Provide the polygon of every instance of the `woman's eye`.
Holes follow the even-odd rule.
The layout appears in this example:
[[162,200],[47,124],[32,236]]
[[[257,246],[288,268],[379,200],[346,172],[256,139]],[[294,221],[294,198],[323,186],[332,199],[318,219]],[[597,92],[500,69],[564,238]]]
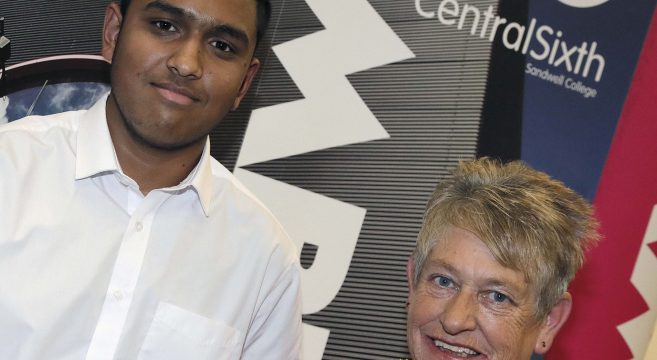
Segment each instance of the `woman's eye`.
[[494,302],[501,303],[506,301],[509,300],[508,296],[502,293],[495,291],[493,291],[489,293],[489,299]]
[[449,287],[453,286],[453,282],[450,278],[443,276],[437,276],[434,280],[436,284],[437,284],[442,287]]
[[170,22],[164,21],[154,21],[153,24],[159,29],[163,31],[171,32],[176,31],[176,28]]

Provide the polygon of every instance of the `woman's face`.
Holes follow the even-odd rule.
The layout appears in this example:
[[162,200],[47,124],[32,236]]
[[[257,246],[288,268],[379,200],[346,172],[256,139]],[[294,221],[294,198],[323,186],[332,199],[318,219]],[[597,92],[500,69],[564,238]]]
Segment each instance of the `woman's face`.
[[434,246],[419,276],[417,284],[413,284],[412,263],[409,262],[409,300],[407,329],[409,348],[413,359],[507,359],[512,360],[529,359],[534,349],[543,352],[543,342],[551,339],[542,339],[548,321],[537,322],[533,316],[535,312],[535,296],[522,273],[505,267],[498,263],[486,245],[474,234],[461,228],[449,227],[445,237]]

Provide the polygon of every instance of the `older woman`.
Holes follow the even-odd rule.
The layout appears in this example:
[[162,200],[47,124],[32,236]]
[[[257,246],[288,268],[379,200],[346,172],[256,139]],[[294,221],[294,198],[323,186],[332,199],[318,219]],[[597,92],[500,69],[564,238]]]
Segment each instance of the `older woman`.
[[566,288],[582,264],[585,248],[597,239],[597,222],[593,219],[590,205],[573,191],[544,174],[517,162],[502,165],[489,159],[461,162],[450,178],[438,185],[428,204],[415,251],[407,266],[409,288],[408,321],[407,325],[409,349],[413,359],[455,359],[460,358],[526,360],[535,352],[541,354],[549,349],[556,334],[569,316],[572,300]]

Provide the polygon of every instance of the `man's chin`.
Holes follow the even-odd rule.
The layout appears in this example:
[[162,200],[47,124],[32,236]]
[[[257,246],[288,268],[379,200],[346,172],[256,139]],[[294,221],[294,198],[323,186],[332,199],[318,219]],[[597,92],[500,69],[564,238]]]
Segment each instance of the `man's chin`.
[[187,141],[165,140],[151,140],[142,138],[139,142],[143,145],[154,150],[165,152],[176,152],[187,149],[197,144],[199,140],[193,141]]
[[154,150],[166,152],[174,152],[186,149],[192,147],[205,140],[207,135],[183,137],[181,136],[172,136],[173,131],[166,132],[161,129],[154,131],[147,129],[140,129],[136,127],[128,121],[125,121],[126,128],[133,141],[141,145]]

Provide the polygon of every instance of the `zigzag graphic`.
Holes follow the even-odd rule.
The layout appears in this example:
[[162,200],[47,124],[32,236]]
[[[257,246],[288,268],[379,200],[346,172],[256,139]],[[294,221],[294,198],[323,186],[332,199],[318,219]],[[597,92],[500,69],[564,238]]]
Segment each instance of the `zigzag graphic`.
[[[256,196],[268,206],[286,229],[300,252],[304,242],[316,245],[318,249],[312,266],[301,273],[303,313],[308,314],[320,311],[330,303],[338,292],[347,274],[365,216],[365,209],[298,188],[243,169],[247,165],[344,145],[389,138],[388,134],[349,82],[346,75],[414,57],[412,53],[366,0],[305,0],[324,26],[324,30],[275,46],[274,51],[303,95],[305,99],[258,109],[252,113],[234,173]],[[304,359],[321,359],[330,333],[327,329],[304,324]]]
[[305,98],[300,100],[254,110],[252,114],[237,163],[239,167],[270,160],[343,145],[387,138],[388,134],[363,101],[347,79],[346,75],[414,57],[414,55],[367,2],[363,0],[307,0],[308,4],[325,27],[324,30],[275,46],[274,51]]
[[651,248],[657,239],[657,206],[655,206],[650,217],[634,270],[631,277],[631,281],[648,305],[649,310],[643,314],[617,327],[618,328],[632,352],[635,359],[643,359],[654,330],[657,319],[657,286],[655,286],[655,277],[657,274],[657,257]]
[[304,314],[314,313],[326,307],[337,293],[346,275],[365,214],[364,209],[297,188],[248,171],[239,167],[256,163],[328,148],[390,137],[348,81],[345,75],[413,57],[412,53],[366,0],[306,0],[326,29],[274,47],[275,52],[306,99],[254,110],[249,123],[235,173],[274,213],[283,224],[299,248],[306,242],[316,245],[319,249],[313,266],[302,273],[303,291],[314,296],[304,299]]

